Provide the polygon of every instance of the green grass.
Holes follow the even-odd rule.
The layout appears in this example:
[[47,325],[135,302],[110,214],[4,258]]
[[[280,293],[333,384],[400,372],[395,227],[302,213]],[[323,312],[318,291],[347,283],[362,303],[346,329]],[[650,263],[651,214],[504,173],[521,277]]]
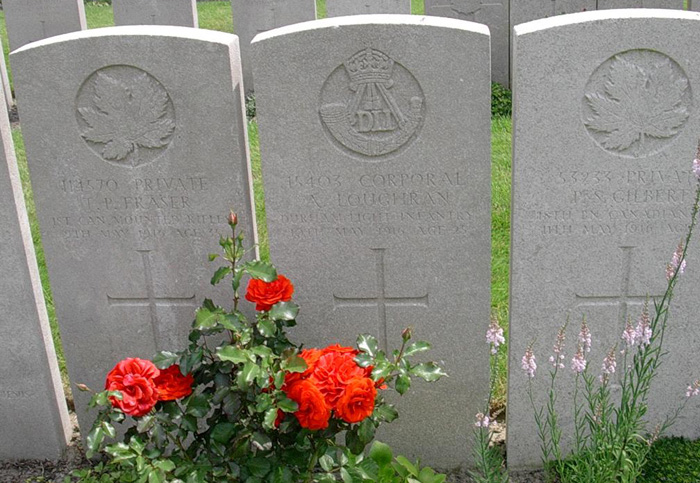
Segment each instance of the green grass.
[[638,483],[659,483],[663,482],[674,483],[700,483],[700,441],[693,442],[680,438],[660,439],[653,445],[646,464],[643,469],[643,475],[638,479]]

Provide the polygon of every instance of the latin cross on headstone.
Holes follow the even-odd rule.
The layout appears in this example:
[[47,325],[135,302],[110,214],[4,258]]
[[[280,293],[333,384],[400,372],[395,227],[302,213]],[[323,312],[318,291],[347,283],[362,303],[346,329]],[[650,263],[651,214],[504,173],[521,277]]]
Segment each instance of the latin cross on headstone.
[[371,13],[371,2],[367,1],[368,2],[365,2],[366,13]]
[[376,248],[371,250],[375,253],[375,266],[377,281],[377,288],[378,292],[376,295],[367,297],[348,297],[333,295],[334,299],[334,309],[358,307],[376,307],[378,312],[379,330],[379,339],[380,345],[388,355],[388,332],[387,307],[419,307],[428,308],[429,304],[429,295],[426,293],[425,295],[416,297],[390,297],[386,295],[387,291],[385,273],[385,248]]
[[[576,298],[578,302],[577,307],[581,308],[586,307],[605,306],[618,307],[618,323],[615,329],[619,337],[630,315],[630,306],[643,306],[648,300],[651,304],[653,298],[662,297],[664,294],[643,294],[635,295],[631,293],[630,284],[634,251],[637,247],[627,246],[619,247],[622,252],[622,257],[620,269],[621,277],[620,288],[617,294],[584,295],[576,294]],[[623,371],[618,371],[618,375],[622,372]]]
[[434,6],[432,10],[435,11],[445,10],[451,13],[453,17],[456,14],[458,18],[463,20],[474,21],[478,20],[480,15],[485,7],[492,7],[503,6],[502,1],[494,0],[450,0],[449,3],[442,4]]
[[175,347],[167,347],[163,344],[176,344],[179,342],[172,337],[178,333],[175,320],[163,321],[158,316],[157,307],[196,306],[195,295],[187,297],[158,297],[155,292],[151,255],[151,250],[137,250],[141,255],[144,268],[144,272],[146,287],[146,297],[114,297],[107,294],[108,304],[112,306],[139,307],[148,307],[149,311],[150,321],[152,325],[153,335],[157,350],[173,350]]

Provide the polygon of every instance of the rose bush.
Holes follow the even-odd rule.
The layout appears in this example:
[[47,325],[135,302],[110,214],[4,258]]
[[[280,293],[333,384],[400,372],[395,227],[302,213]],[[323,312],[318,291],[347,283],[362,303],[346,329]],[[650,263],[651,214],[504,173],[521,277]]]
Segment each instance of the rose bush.
[[[293,483],[297,482],[364,481],[441,483],[445,477],[427,468],[420,468],[399,457],[395,459],[387,447],[376,442],[367,458],[363,451],[373,439],[378,425],[396,420],[398,411],[384,400],[383,391],[391,388],[404,395],[415,376],[433,383],[445,374],[435,362],[412,363],[410,358],[431,348],[427,342],[412,342],[411,330],[403,331],[400,347],[389,355],[379,349],[376,338],[361,334],[355,348],[334,344],[324,348],[300,349],[287,338],[286,329],[295,325],[299,308],[291,300],[295,287],[269,263],[256,260],[244,261],[243,236],[236,234],[237,216],[229,217],[233,235],[220,240],[225,263],[212,276],[214,286],[228,279],[233,289],[233,304],[228,310],[206,299],[196,313],[186,350],[179,352],[159,352],[152,361],[132,358],[119,362],[107,377],[106,390],[93,396],[90,406],[99,409],[95,423],[87,438],[88,456],[104,450],[110,462],[92,471],[120,481],[177,482],[197,483],[202,482]],[[245,299],[256,305],[256,318],[250,321],[241,310],[239,292],[244,277],[249,277]],[[107,445],[107,440],[117,438],[115,423],[129,423],[122,441]]]

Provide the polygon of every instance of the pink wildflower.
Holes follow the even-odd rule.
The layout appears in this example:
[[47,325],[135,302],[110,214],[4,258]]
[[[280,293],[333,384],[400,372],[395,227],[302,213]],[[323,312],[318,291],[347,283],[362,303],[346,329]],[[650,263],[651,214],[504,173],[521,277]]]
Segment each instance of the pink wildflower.
[[582,322],[581,329],[578,336],[578,342],[583,348],[586,353],[591,352],[592,341],[591,334],[590,330],[587,325],[585,319]]
[[687,387],[686,393],[686,397],[690,398],[693,397],[700,395],[700,380],[696,380],[695,382]]
[[638,341],[638,334],[629,319],[626,323],[625,328],[622,334],[622,338],[626,345],[626,347],[630,348],[636,346]]
[[683,241],[681,241],[678,246],[672,257],[671,262],[667,265],[666,274],[667,280],[669,281],[675,276],[676,272],[680,275],[684,274],[686,267],[687,263],[685,259],[681,260],[683,257],[684,250]]
[[644,308],[636,326],[635,331],[637,342],[643,347],[644,347],[650,344],[652,335],[651,324],[648,308],[648,304],[645,304]]
[[526,351],[522,359],[521,364],[522,369],[526,372],[530,378],[534,378],[537,369],[536,358],[532,350],[532,345]]
[[700,159],[696,158],[693,162],[693,167],[692,169],[694,174],[699,181],[700,179]]
[[556,341],[553,348],[554,355],[549,357],[549,362],[556,368],[565,368],[563,361],[565,357],[563,353],[565,337],[566,324],[559,329],[557,336]]
[[571,369],[575,372],[580,374],[585,371],[587,364],[584,353],[584,345],[579,345],[576,355],[572,358],[571,365]]
[[505,339],[503,333],[503,329],[499,325],[497,320],[494,316],[491,321],[491,323],[486,334],[486,340],[491,346],[491,354],[497,354],[498,348],[500,345],[505,343]]
[[602,373],[600,377],[600,381],[605,384],[609,381],[609,376],[616,372],[616,355],[615,357],[616,348],[614,346],[605,358],[603,362],[602,369]]
[[489,416],[482,413],[477,413],[476,418],[475,426],[479,428],[489,428],[491,423]]

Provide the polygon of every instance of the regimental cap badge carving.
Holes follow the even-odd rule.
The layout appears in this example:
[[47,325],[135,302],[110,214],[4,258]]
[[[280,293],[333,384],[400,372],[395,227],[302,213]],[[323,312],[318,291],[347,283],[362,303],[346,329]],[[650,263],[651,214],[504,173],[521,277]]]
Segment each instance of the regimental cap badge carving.
[[176,128],[175,115],[173,103],[168,93],[161,83],[145,71],[131,66],[120,65],[106,67],[95,72],[85,82],[78,93],[76,114],[81,136],[93,152],[106,161],[119,166],[134,167],[148,163],[159,157],[169,146]]
[[333,71],[324,85],[321,95],[320,117],[323,123],[334,142],[346,151],[361,155],[363,159],[370,161],[381,161],[383,156],[399,150],[415,138],[422,125],[424,114],[424,97],[420,85],[412,74],[388,55],[376,49],[367,48],[354,55]]

